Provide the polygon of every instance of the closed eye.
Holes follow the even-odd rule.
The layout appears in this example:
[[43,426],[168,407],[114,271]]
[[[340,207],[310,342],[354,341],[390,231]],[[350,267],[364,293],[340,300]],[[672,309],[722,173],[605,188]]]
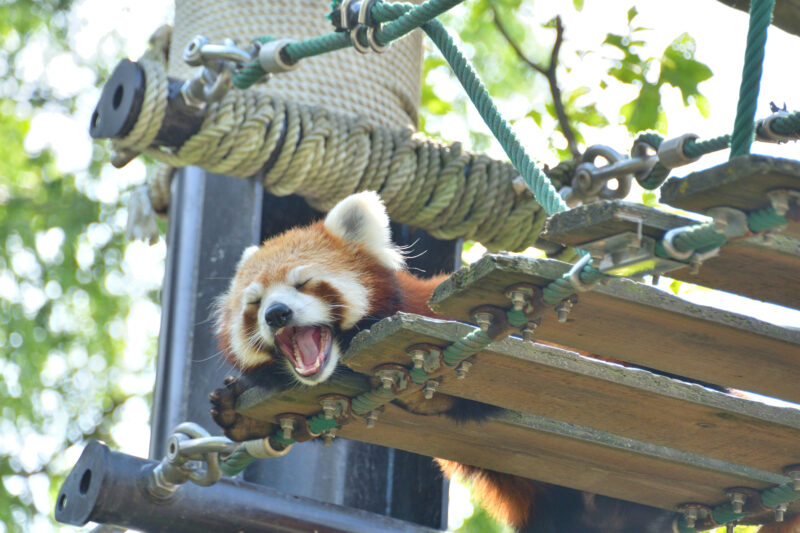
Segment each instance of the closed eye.
[[302,289],[310,280],[310,278],[300,283],[296,283],[294,286],[295,289],[298,290]]
[[256,300],[248,301],[247,300],[246,305],[249,306],[259,306],[261,302],[260,303],[260,299],[254,299]]

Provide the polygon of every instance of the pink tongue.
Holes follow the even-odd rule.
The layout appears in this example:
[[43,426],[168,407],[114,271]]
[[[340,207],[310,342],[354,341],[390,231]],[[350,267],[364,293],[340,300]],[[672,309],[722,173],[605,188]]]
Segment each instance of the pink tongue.
[[320,334],[318,328],[309,327],[307,328],[298,328],[295,334],[295,341],[302,358],[302,362],[307,366],[313,365],[316,361],[320,351]]

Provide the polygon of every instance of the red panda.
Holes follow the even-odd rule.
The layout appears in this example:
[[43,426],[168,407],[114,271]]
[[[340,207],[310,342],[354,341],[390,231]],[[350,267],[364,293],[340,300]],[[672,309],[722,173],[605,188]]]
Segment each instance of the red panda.
[[[446,276],[421,279],[406,272],[403,254],[391,241],[388,216],[378,194],[364,191],[341,200],[323,220],[306,227],[295,228],[244,251],[229,289],[218,301],[217,333],[224,356],[245,373],[259,371],[282,371],[296,381],[313,387],[332,376],[349,335],[371,322],[402,311],[437,317],[426,304],[434,289]],[[437,460],[445,474],[471,480],[477,497],[491,514],[521,531],[543,533],[671,533],[676,530],[674,513],[447,461]],[[437,405],[438,412],[463,422],[478,421],[495,408],[467,400],[447,399]],[[225,410],[215,392],[212,397],[214,419],[228,431],[232,425],[232,404]],[[768,533],[791,533],[797,529],[772,529]]]

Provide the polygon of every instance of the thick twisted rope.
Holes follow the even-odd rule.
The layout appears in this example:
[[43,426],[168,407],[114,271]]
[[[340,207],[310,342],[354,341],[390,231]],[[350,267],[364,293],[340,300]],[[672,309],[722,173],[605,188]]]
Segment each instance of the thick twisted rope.
[[774,0],[751,0],[749,24],[742,78],[739,95],[739,100],[731,141],[730,158],[749,153],[755,130],[753,124],[763,66],[764,52],[767,35],[767,30],[771,22],[774,5]]

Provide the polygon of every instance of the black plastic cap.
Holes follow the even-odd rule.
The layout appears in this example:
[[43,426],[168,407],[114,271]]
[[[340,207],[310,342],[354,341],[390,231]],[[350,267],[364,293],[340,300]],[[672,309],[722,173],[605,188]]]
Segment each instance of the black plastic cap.
[[145,78],[144,73],[140,66],[130,60],[124,59],[118,64],[104,87],[99,101],[92,115],[89,131],[92,138],[98,139],[122,137],[129,133],[136,121],[141,110],[145,88]]

